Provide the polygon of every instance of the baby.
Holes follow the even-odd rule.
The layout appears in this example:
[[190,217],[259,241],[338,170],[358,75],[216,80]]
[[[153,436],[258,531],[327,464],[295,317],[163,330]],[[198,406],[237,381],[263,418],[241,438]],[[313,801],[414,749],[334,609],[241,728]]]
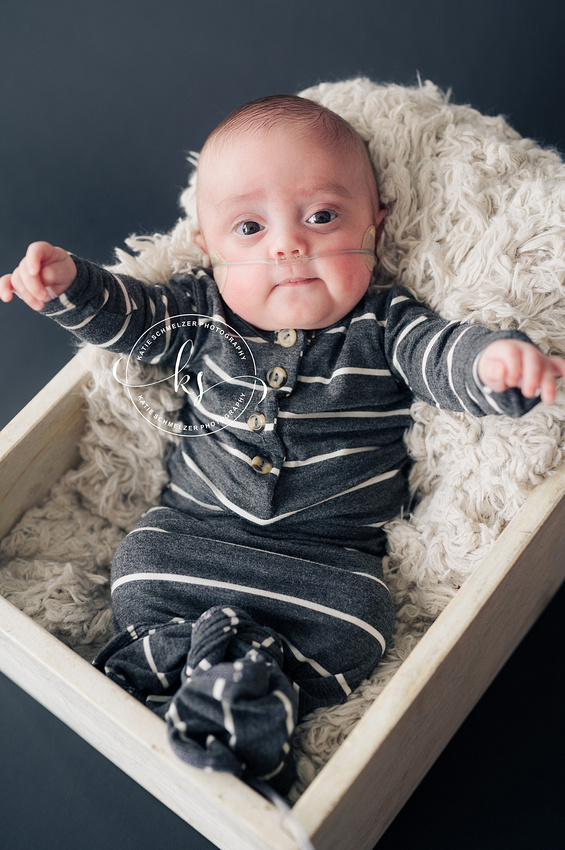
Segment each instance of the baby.
[[314,708],[341,702],[374,670],[392,635],[394,609],[382,575],[386,523],[408,504],[409,461],[403,438],[413,397],[452,411],[520,416],[541,400],[553,402],[557,377],[565,377],[565,360],[544,355],[519,331],[497,331],[441,319],[399,286],[383,282],[370,287],[376,264],[375,250],[385,219],[366,146],[350,125],[330,110],[297,96],[274,96],[240,107],[209,136],[198,166],[198,244],[205,256],[204,265],[155,287],[107,271],[41,241],[31,245],[16,271],[0,279],[0,298],[8,302],[14,293],[88,342],[175,370],[175,386],[187,395],[174,428],[179,435],[169,459],[170,478],[159,505],[149,510],[118,548],[111,570],[115,637],[93,663],[167,721],[172,747],[187,763],[268,782],[285,793],[294,777],[290,740],[296,723]]

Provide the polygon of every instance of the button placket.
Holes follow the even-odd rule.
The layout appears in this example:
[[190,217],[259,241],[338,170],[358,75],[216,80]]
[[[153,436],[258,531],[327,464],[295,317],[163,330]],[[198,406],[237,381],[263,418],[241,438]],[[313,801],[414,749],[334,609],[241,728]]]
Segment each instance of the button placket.
[[[284,449],[276,428],[279,398],[280,393],[276,392],[267,397],[257,409],[251,411],[246,421],[247,426],[256,438],[255,449],[266,453],[256,455],[250,459],[250,467],[260,475],[267,475],[281,466]],[[275,345],[280,344],[277,357],[277,348],[269,346],[269,351],[265,350],[261,352],[266,383],[273,390],[279,390],[291,383],[282,394],[284,396],[292,387],[293,378],[298,370],[302,355],[303,333],[290,329],[283,329],[275,333]],[[272,356],[276,364],[269,367],[268,360]],[[269,422],[273,424],[273,428],[266,428]],[[293,349],[297,341],[302,344]]]

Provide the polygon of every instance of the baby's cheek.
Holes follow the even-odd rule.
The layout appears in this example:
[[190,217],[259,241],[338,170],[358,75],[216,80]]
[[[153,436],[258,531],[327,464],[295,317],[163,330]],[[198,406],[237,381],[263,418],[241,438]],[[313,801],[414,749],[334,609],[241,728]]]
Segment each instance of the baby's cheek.
[[211,262],[215,281],[219,292],[221,295],[226,285],[228,269],[222,256],[217,252],[212,250],[209,252],[210,262]]
[[252,275],[246,275],[241,269],[231,268],[227,272],[222,289],[219,288],[224,301],[231,310],[250,324],[255,324],[253,319],[260,314],[264,299],[263,288],[255,283]]

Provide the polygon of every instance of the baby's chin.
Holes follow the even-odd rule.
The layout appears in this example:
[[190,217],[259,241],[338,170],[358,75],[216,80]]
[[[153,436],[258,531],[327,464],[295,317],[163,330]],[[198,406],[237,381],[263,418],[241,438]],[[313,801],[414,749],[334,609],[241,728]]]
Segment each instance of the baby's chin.
[[261,328],[266,331],[275,331],[285,328],[292,328],[296,330],[310,331],[328,328],[342,321],[356,305],[357,301],[346,306],[333,304],[323,305],[315,305],[303,304],[301,308],[277,311],[261,324]]
[[365,294],[367,288],[359,287],[356,292],[352,289],[343,297],[328,290],[322,279],[307,279],[296,281],[285,282],[271,289],[269,297],[255,304],[248,299],[246,304],[229,302],[225,292],[222,295],[232,310],[251,326],[263,332],[274,332],[286,328],[307,331],[328,328],[343,320]]
[[303,315],[287,315],[281,314],[278,321],[264,321],[256,322],[246,319],[247,323],[258,330],[266,333],[271,332],[275,332],[285,328],[291,328],[295,330],[309,331],[318,330],[329,327],[344,318],[345,314],[341,314],[334,318],[330,317],[326,318],[307,318]]

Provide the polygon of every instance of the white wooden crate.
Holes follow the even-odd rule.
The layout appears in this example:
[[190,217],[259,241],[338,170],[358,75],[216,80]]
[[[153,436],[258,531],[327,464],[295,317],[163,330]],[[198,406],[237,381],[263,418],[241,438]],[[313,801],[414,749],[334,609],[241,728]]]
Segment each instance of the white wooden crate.
[[[293,811],[318,850],[366,850],[372,848],[565,578],[565,466],[538,486],[481,564],[434,623],[341,747],[295,805]],[[7,601],[0,597],[0,670],[202,834],[225,850],[291,850],[297,847],[276,809],[239,780],[224,774],[206,774],[182,764],[170,751],[163,722]],[[82,387],[89,374],[82,354],[77,355],[0,434],[0,540],[27,509],[40,501],[59,477],[78,459],[76,445],[84,425]]]

